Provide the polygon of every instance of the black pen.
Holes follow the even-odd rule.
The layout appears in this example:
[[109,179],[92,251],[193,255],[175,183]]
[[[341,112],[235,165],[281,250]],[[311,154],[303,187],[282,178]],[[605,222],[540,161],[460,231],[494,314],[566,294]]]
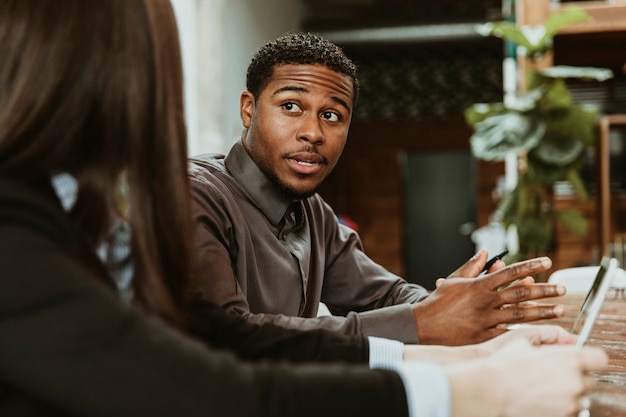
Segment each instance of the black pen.
[[507,250],[506,250],[501,253],[489,259],[481,271],[482,274],[482,272],[486,272],[497,260],[501,260],[503,257],[507,255],[509,251]]

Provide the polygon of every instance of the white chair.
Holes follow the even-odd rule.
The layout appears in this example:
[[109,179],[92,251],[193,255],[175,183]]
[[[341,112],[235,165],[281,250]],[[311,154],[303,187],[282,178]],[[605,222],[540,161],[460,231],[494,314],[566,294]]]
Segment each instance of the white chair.
[[[553,284],[561,284],[565,286],[568,294],[586,294],[591,287],[600,266],[583,266],[581,267],[574,267],[561,269],[552,273],[548,279],[548,283]],[[626,270],[617,267],[610,288],[623,296],[626,289]]]

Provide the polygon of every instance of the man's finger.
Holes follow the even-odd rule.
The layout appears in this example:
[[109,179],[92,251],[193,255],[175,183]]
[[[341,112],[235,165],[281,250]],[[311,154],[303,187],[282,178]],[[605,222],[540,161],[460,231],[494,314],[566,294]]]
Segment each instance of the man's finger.
[[492,273],[506,267],[506,264],[501,260],[496,260],[493,265],[488,269],[487,273]]
[[481,249],[473,256],[460,267],[452,273],[448,275],[448,278],[455,277],[462,277],[467,278],[476,277],[481,271],[487,260],[488,254],[485,248]]
[[562,317],[564,313],[564,306],[559,304],[555,305],[537,305],[516,304],[510,305],[506,308],[494,310],[493,317],[495,323],[502,323],[506,324],[532,322],[533,321]]
[[550,268],[552,263],[549,257],[539,257],[515,263],[497,271],[480,278],[488,283],[489,287],[495,289],[509,284],[519,279],[542,272]]
[[533,284],[535,283],[535,279],[533,277],[529,276],[524,278],[523,278],[516,283],[517,286],[517,284],[522,285],[526,285]]
[[562,284],[551,284],[537,283],[539,284],[523,285],[519,285],[519,284],[511,286],[499,292],[501,299],[501,304],[513,304],[532,300],[536,300],[549,297],[556,297],[565,295],[566,289]]

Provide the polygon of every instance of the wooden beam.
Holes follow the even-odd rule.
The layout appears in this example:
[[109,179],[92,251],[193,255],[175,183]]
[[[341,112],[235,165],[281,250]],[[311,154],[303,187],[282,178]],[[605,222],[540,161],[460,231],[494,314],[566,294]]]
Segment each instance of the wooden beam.
[[599,187],[598,200],[600,224],[598,229],[599,235],[599,249],[601,256],[610,256],[610,243],[612,239],[611,222],[611,200],[610,177],[610,160],[609,137],[610,130],[612,126],[626,126],[626,114],[612,114],[601,117],[599,125],[600,129],[600,136],[597,150],[598,154],[597,157],[599,181]]
[[[616,3],[602,2],[597,1],[593,2],[578,2],[574,4],[586,11],[591,17],[591,21],[577,23],[563,29],[559,34],[575,34],[588,33],[609,32],[626,31],[626,2],[622,1]],[[551,6],[552,12],[559,12],[570,3]]]

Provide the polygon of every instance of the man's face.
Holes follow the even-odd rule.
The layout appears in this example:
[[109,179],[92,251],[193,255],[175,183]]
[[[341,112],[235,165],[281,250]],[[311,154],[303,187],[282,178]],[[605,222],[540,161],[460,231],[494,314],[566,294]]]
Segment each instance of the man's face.
[[275,68],[272,79],[255,103],[254,96],[249,92],[243,92],[241,99],[241,116],[246,131],[243,138],[244,147],[262,171],[283,189],[297,198],[303,198],[312,194],[337,163],[346,142],[352,114],[353,86],[351,78],[319,65],[283,65]]

